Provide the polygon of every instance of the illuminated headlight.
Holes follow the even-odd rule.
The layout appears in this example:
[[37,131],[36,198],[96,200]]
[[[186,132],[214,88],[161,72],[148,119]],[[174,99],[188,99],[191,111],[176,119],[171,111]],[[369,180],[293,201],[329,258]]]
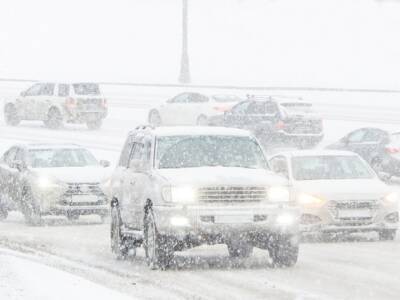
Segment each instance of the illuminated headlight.
[[180,227],[184,227],[189,226],[189,221],[186,217],[182,217],[176,216],[177,217],[172,217],[170,220],[171,225],[173,226]]
[[299,204],[307,206],[308,205],[318,205],[323,203],[324,201],[324,200],[320,198],[309,194],[303,193],[302,193],[298,196],[297,200]]
[[399,197],[398,193],[394,192],[393,192],[389,194],[384,197],[384,199],[387,203],[394,204],[399,202]]
[[295,217],[293,215],[289,214],[282,214],[277,216],[276,221],[279,225],[290,225],[294,223],[295,221]]
[[279,186],[274,186],[276,187],[271,187],[268,189],[267,196],[269,201],[274,202],[289,202],[290,200],[290,194],[289,190],[285,187]]
[[58,187],[60,186],[59,182],[56,181],[48,177],[42,176],[44,177],[39,177],[37,180],[37,185],[40,189],[44,190],[53,188]]
[[196,201],[196,191],[193,187],[187,186],[182,186],[180,187],[165,187],[162,192],[164,200],[168,202],[172,202],[184,204],[188,203],[192,203]]

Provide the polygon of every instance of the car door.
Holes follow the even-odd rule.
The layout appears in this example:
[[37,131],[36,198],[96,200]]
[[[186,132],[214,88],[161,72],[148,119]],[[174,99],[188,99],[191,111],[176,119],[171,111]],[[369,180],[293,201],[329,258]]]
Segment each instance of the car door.
[[379,155],[380,151],[386,141],[387,142],[389,139],[389,134],[385,131],[380,129],[374,128],[370,128],[366,130],[361,143],[359,143],[355,152],[356,152],[361,156],[368,162],[371,162],[373,158],[377,157]]
[[20,94],[16,101],[17,110],[19,111],[22,116],[23,119],[30,120],[35,120],[37,116],[36,115],[36,111],[35,107],[36,99],[39,95],[43,85],[42,83],[37,83],[32,86],[25,91]]
[[13,175],[14,171],[12,167],[12,164],[15,160],[16,155],[17,151],[17,147],[13,147],[6,151],[1,160],[0,165],[0,187],[2,196],[8,199],[12,199],[13,190],[14,184],[13,179]]
[[162,121],[164,125],[181,125],[187,123],[187,116],[184,116],[183,113],[187,104],[190,94],[191,93],[182,93],[169,100],[168,100],[166,104],[160,107],[160,114]]
[[[125,216],[125,219],[129,219],[129,222],[133,229],[142,230],[144,202],[146,197],[148,186],[147,181],[148,175],[145,171],[144,166],[149,163],[149,159],[147,155],[148,151],[146,146],[141,139],[134,141],[128,164],[129,166],[126,170],[123,179],[123,198],[124,212],[130,214],[130,216]],[[136,163],[140,162],[140,166]]]

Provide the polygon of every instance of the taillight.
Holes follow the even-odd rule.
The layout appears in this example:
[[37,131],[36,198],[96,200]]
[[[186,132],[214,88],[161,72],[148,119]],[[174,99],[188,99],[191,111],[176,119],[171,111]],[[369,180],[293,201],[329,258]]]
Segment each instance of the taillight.
[[229,110],[229,107],[221,106],[217,106],[213,107],[213,109],[219,112],[225,112]]
[[66,106],[69,108],[75,108],[77,106],[77,102],[76,99],[72,98],[67,98],[66,101]]
[[107,99],[103,98],[102,102],[102,106],[106,108],[108,107],[108,104]]
[[283,121],[278,121],[275,126],[276,126],[276,129],[283,129],[287,126],[286,125]]
[[392,154],[400,153],[400,148],[388,146],[388,147],[385,148],[387,153]]

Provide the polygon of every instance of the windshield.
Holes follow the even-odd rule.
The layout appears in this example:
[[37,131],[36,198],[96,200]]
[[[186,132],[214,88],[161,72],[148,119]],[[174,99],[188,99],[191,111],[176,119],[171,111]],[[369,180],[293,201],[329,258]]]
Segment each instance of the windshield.
[[28,165],[34,168],[47,168],[70,167],[79,167],[94,166],[98,165],[98,162],[92,154],[88,151],[84,149],[37,149],[33,150],[28,150]]
[[248,137],[220,136],[173,136],[169,137],[161,137],[157,139],[157,154],[158,168],[162,169],[167,168],[189,168],[209,166],[255,168],[266,168],[267,164],[261,148],[256,141]]
[[100,90],[98,84],[90,83],[79,83],[77,84],[73,84],[74,91],[76,95],[100,95]]
[[302,157],[296,157],[292,158],[292,167],[294,180],[314,180],[337,179],[366,179],[373,178],[374,174],[370,170],[357,156],[306,156]]
[[309,113],[313,112],[312,105],[309,103],[281,103],[280,105],[284,107],[286,111],[290,114],[297,113]]

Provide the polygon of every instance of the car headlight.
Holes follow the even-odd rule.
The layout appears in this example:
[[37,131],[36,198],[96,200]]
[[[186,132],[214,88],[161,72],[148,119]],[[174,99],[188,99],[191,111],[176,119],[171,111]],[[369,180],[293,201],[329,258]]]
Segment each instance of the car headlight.
[[162,195],[164,200],[167,202],[182,203],[180,204],[192,203],[196,201],[196,191],[193,187],[189,186],[179,186],[177,187],[164,187],[162,191]]
[[387,203],[394,204],[399,202],[399,197],[398,193],[394,192],[387,194],[384,198],[384,199]]
[[321,198],[305,193],[300,193],[297,198],[297,202],[301,205],[306,205],[304,206],[311,205],[317,205],[322,204],[325,200]]
[[267,196],[268,200],[272,202],[289,202],[290,200],[290,193],[288,189],[288,188],[281,186],[273,186],[275,187],[271,187],[268,189]]
[[49,189],[61,186],[61,183],[58,181],[46,176],[40,176],[37,180],[37,187],[43,190]]

